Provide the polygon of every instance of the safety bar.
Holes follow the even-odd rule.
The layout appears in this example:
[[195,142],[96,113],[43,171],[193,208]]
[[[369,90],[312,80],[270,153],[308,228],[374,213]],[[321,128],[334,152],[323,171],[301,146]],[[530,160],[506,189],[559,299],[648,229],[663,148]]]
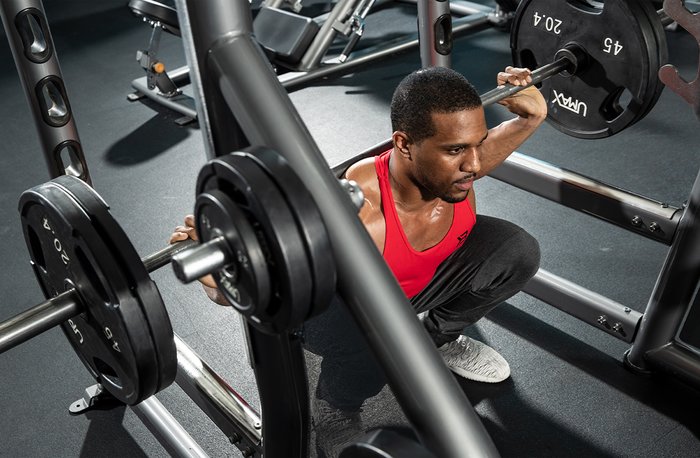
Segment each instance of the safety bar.
[[171,456],[179,458],[208,458],[208,455],[171,414],[160,402],[154,395],[141,402],[131,407],[132,410],[158,441],[166,450]]
[[503,164],[491,172],[489,176],[568,207],[599,218],[656,241],[670,245],[675,234],[682,213],[680,209],[601,182],[516,152],[512,154]]
[[176,382],[200,408],[232,442],[245,441],[249,447],[261,448],[262,437],[261,433],[262,423],[258,413],[196,354],[181,338],[176,335],[175,340],[178,356],[178,370]]

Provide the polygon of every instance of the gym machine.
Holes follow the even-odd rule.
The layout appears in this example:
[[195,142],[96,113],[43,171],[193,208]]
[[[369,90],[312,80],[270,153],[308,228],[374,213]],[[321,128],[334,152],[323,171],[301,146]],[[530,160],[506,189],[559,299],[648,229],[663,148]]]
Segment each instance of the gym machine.
[[[180,1],[177,8],[182,23],[190,24],[184,38],[195,87],[202,96],[198,108],[208,156],[216,163],[251,144],[263,144],[278,151],[289,166],[309,187],[321,215],[327,229],[332,251],[338,259],[338,289],[362,327],[381,326],[385,332],[371,334],[368,341],[385,368],[392,388],[423,443],[436,455],[498,455],[463,395],[428,342],[424,342],[417,323],[402,294],[353,214],[356,210],[345,189],[330,171],[253,39],[250,17],[243,13],[246,3]],[[528,286],[528,292],[553,304],[564,295],[571,305],[569,312],[591,322],[590,311],[603,304],[608,315],[595,321],[598,327],[634,345],[626,360],[633,365],[635,349],[644,365],[669,369],[687,380],[697,381],[697,292],[698,266],[696,214],[700,189],[697,179],[685,209],[676,209],[515,154],[513,162],[531,166],[529,172],[513,166],[513,175],[522,177],[522,187],[546,196],[549,181],[568,192],[548,194],[551,199],[573,208],[577,208],[671,246],[669,256],[643,320],[629,329],[614,313],[631,313],[613,302],[542,271],[533,282],[544,286],[541,293]],[[177,358],[177,381],[246,455],[305,456],[308,411],[298,335],[289,331],[264,332],[250,319],[246,325],[261,396],[262,419],[225,386],[175,337],[173,341]],[[651,109],[661,89],[650,79],[637,87],[627,81],[624,87],[633,94],[633,103],[627,105],[600,99],[599,104],[612,103],[614,111],[599,110],[607,129],[602,130],[594,123],[574,134],[584,137],[611,135],[642,118]],[[515,63],[524,55],[540,64],[534,84],[542,83],[544,94],[566,93],[558,74],[586,72],[586,54],[564,43],[553,43],[563,53],[549,64],[525,44],[513,45]],[[133,407],[171,453],[193,456],[191,439],[150,395]],[[6,30],[13,30],[9,19],[30,7],[35,18],[34,25],[46,24],[40,2],[16,2],[2,10]],[[644,62],[664,63],[663,43],[658,32],[643,34]],[[696,84],[674,78],[672,69],[661,72],[666,83],[690,101],[698,112]],[[682,5],[669,0],[665,10],[695,36],[694,19]],[[81,192],[75,177],[59,177],[77,200],[98,202],[85,185]],[[654,30],[655,13],[637,8],[632,14],[646,30]],[[34,65],[21,57],[25,41],[13,34],[13,51],[18,67]],[[50,42],[49,28],[33,27],[34,41]],[[70,316],[76,310],[61,294],[54,301]],[[283,377],[295,386],[281,397],[279,384],[271,383]],[[573,123],[552,114],[552,122],[566,132]],[[210,255],[217,237],[201,244],[200,254]],[[221,44],[217,38],[230,31],[242,32],[233,40]],[[41,82],[27,78],[22,79],[28,94]],[[266,361],[285,361],[279,368],[259,364],[264,353]],[[68,106],[66,95],[52,99],[52,106]],[[523,18],[533,2],[522,2],[519,12]],[[354,291],[351,284],[359,280],[368,287],[362,291]],[[555,96],[548,103],[564,103],[570,108],[576,106]],[[69,337],[77,337],[78,326],[67,328]],[[52,145],[44,150],[47,160],[54,157]],[[251,100],[263,86],[264,100]],[[55,126],[38,122],[40,133]],[[51,107],[39,104],[40,119]],[[500,96],[484,95],[483,102],[505,96],[502,90]],[[167,385],[166,377],[154,386],[156,391]],[[219,19],[220,30],[210,28],[215,16]],[[563,21],[565,11],[549,15]],[[665,317],[658,325],[650,314]],[[385,143],[375,149],[377,153],[389,148]],[[145,259],[144,271],[155,264]],[[274,119],[269,119],[268,108],[273,107]],[[670,216],[658,208],[672,208]],[[230,130],[230,120],[241,130]],[[251,150],[253,158],[264,155]],[[3,330],[18,328],[4,324]],[[33,325],[38,320],[25,316]],[[101,393],[98,387],[89,396]]]
[[[507,1],[495,8],[461,0],[443,3],[420,1],[407,2],[417,4],[418,33],[409,33],[383,44],[354,51],[365,29],[365,19],[371,8],[385,7],[390,4],[387,0],[338,0],[328,14],[311,19],[294,12],[281,9],[282,1],[265,1],[254,18],[255,37],[278,72],[279,79],[288,91],[300,89],[323,78],[336,77],[358,70],[367,65],[418,48],[421,40],[437,41],[438,46],[449,46],[453,38],[482,30],[491,26],[503,26],[512,20],[512,6]],[[182,88],[191,82],[188,66],[180,67],[168,72],[157,56],[161,30],[180,37],[176,9],[153,0],[131,0],[128,5],[132,12],[153,28],[148,49],[137,51],[137,59],[147,75],[131,82],[135,91],[127,97],[132,101],[147,97],[183,115],[176,122],[184,125],[197,117],[193,98],[182,93]],[[341,35],[349,38],[343,50],[337,55],[329,56],[334,40]],[[450,14],[461,16],[452,22]],[[431,28],[435,23],[437,30]]]

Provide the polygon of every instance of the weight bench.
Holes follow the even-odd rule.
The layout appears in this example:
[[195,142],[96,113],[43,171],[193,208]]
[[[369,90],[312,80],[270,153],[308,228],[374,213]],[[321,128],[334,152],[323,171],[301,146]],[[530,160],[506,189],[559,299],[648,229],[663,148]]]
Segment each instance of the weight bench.
[[[183,94],[182,88],[190,83],[188,67],[181,67],[169,73],[162,61],[157,58],[161,31],[181,37],[176,9],[155,0],[131,0],[128,5],[132,13],[154,28],[147,49],[137,51],[136,59],[146,73],[145,77],[134,80],[131,85],[136,91],[128,96],[128,100],[134,101],[146,96],[184,115],[175,122],[181,125],[188,123],[198,118],[191,98]],[[311,18],[277,8],[263,6],[258,10],[253,23],[257,39],[273,65],[286,69],[293,69],[300,61],[321,27]]]
[[135,91],[127,96],[128,101],[135,101],[147,97],[183,115],[175,122],[181,126],[197,119],[196,110],[193,99],[182,92],[181,88],[190,83],[189,70],[186,66],[178,68],[170,72],[166,71],[166,67],[158,58],[161,31],[165,31],[177,37],[181,37],[177,13],[175,8],[153,0],[131,0],[128,5],[133,14],[153,28],[147,49],[137,51],[136,59],[147,74],[143,77],[133,80],[132,85]]

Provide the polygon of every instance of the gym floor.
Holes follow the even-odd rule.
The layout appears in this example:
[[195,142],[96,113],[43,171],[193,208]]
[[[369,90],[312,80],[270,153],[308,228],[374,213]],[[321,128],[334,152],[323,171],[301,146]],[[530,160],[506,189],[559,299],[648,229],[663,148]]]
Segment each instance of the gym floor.
[[[636,376],[622,367],[622,355],[629,346],[521,292],[466,333],[493,345],[511,364],[512,378],[494,386],[458,380],[504,457],[565,456],[700,457],[700,392],[670,378]],[[127,102],[131,80],[143,76],[134,54],[146,46],[151,30],[129,13],[125,1],[45,0],[45,6],[76,123],[96,190],[102,195],[142,256],[164,247],[171,231],[193,207],[195,175],[206,159],[198,125],[176,126],[178,115],[149,102]],[[168,456],[165,451],[128,407],[89,413],[70,417],[68,408],[93,381],[59,329],[55,328],[0,356],[0,457]],[[479,212],[512,220],[530,231],[541,242],[543,268],[643,312],[668,248],[486,177],[477,184]],[[591,141],[567,137],[546,124],[518,151],[610,184],[680,207],[687,197],[700,166],[697,138],[698,122],[689,106],[670,90],[665,90],[655,108],[639,123],[611,138]],[[16,208],[22,191],[49,180],[33,121],[4,35],[0,35],[0,213],[1,257],[8,267],[0,277],[0,319],[6,319],[43,300],[29,263]],[[290,97],[332,166],[389,137],[388,105],[393,89],[402,77],[420,65],[417,51],[378,64],[357,74],[321,82]],[[210,303],[197,285],[181,285],[167,268],[154,273],[177,333],[255,407],[259,402],[251,369],[247,366],[239,321],[233,310]],[[508,35],[499,30],[485,30],[456,41],[452,66],[466,75],[482,93],[494,85],[496,73],[511,62]],[[177,386],[169,387],[157,396],[211,456],[241,456]],[[414,8],[394,5],[370,16],[364,44],[380,42],[415,27]],[[388,388],[364,405],[363,418],[366,427],[405,424],[405,419]],[[670,59],[688,80],[696,75],[698,50],[693,37],[682,31],[668,31]],[[181,40],[164,33],[160,54],[170,70],[185,64]],[[491,125],[510,116],[501,106],[486,110]],[[314,354],[307,354],[312,386],[319,362]]]

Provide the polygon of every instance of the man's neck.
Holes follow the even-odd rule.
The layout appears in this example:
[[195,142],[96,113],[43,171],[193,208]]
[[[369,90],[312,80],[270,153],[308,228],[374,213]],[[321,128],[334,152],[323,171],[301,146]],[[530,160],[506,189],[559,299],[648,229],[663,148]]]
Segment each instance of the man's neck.
[[389,179],[395,204],[405,212],[421,212],[444,205],[451,205],[438,197],[430,195],[413,180],[406,170],[400,159],[395,158],[395,152],[392,152],[389,162]]

